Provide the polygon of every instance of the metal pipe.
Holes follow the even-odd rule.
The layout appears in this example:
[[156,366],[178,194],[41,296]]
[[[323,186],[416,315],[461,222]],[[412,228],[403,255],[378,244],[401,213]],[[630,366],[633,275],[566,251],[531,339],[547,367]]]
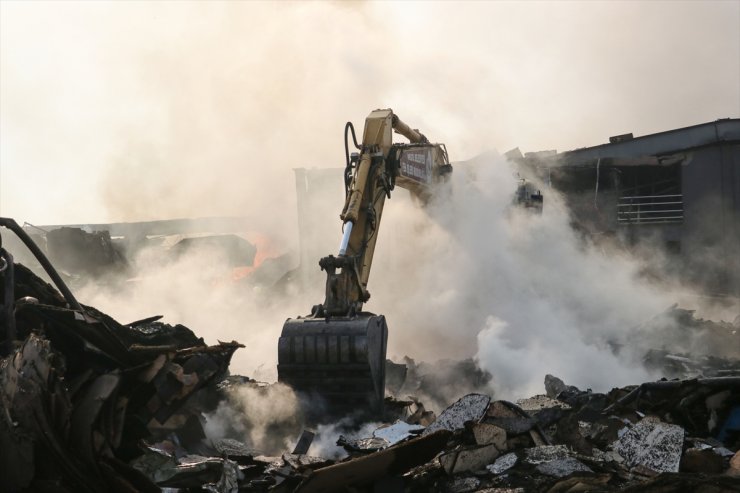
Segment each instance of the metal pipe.
[[393,114],[392,121],[392,126],[395,131],[400,134],[407,138],[411,143],[428,143],[428,139],[422,134],[417,130],[412,129],[405,123],[398,118],[397,115]]
[[15,286],[13,257],[8,251],[0,246],[0,258],[4,263],[4,271],[0,276],[2,278],[4,286],[4,298],[2,301],[2,316],[4,319],[6,327],[5,334],[0,334],[0,338],[4,336],[6,343],[2,356],[8,356],[13,351],[13,343],[17,336],[14,312],[15,292]]
[[353,226],[353,222],[348,220],[345,224],[343,235],[340,245],[339,250],[339,255],[341,256],[345,255],[347,250],[349,241]]
[[51,263],[41,250],[25,231],[18,225],[16,221],[10,218],[0,218],[0,226],[4,226],[14,232],[19,238],[33,254],[60,291],[71,308],[85,314],[84,310],[57,272]]

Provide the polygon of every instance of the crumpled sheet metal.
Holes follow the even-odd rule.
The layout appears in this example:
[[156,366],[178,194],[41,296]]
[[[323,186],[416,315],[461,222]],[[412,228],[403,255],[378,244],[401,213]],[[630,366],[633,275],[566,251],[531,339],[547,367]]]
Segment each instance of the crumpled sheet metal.
[[95,425],[104,407],[111,413],[111,407],[116,407],[116,400],[111,398],[117,390],[121,380],[120,372],[116,371],[101,375],[90,382],[83,391],[71,415],[71,422],[70,439],[72,444],[88,462],[93,463],[96,456],[102,453],[112,456],[112,450],[115,446],[114,440],[121,435],[119,430],[109,428],[110,421],[106,419],[100,420],[98,428]]
[[[521,402],[532,414],[516,405],[471,393],[447,408],[417,439],[410,436],[421,429],[401,422],[376,430],[373,446],[386,449],[336,463],[295,453],[267,459],[239,441],[209,441],[184,430],[193,418],[194,394],[208,385],[216,388],[238,343],[207,347],[186,328],[165,328],[153,320],[123,326],[91,308],[85,317],[62,306],[24,305],[19,330],[28,339],[18,342],[18,351],[0,365],[0,396],[5,414],[0,416],[0,450],[17,450],[17,454],[0,454],[0,478],[33,488],[61,484],[69,491],[152,491],[187,488],[228,493],[240,490],[327,491],[408,486],[412,491],[516,491],[561,493],[579,491],[664,491],[657,488],[740,482],[733,474],[740,470],[733,433],[726,433],[728,442],[718,443],[719,432],[733,427],[731,418],[738,394],[737,380],[722,378],[643,385],[637,399],[624,399],[635,387],[617,389],[607,395],[581,391],[550,376],[547,400],[539,396]],[[647,446],[666,443],[685,460],[680,473],[656,472],[652,452],[644,453]],[[639,419],[652,413],[681,424],[660,423],[642,434],[636,433],[655,418]],[[45,324],[45,337],[30,336],[27,329],[35,323]],[[640,446],[630,453],[627,440],[632,432]],[[708,464],[721,473],[703,480]],[[663,424],[680,429],[680,433],[667,433]],[[675,453],[669,461],[671,470],[675,469]],[[699,473],[686,474],[691,467]],[[126,448],[125,463],[120,454]]]
[[[50,341],[32,333],[0,366],[0,395],[4,411],[0,415],[0,444],[4,450],[15,450],[14,454],[0,454],[0,469],[3,487],[12,491],[33,486],[33,481],[54,481],[57,477],[77,491],[99,491],[107,488],[105,484],[127,482],[125,478],[110,475],[101,469],[100,459],[114,457],[123,436],[124,415],[128,409],[128,397],[121,395],[122,374],[118,368],[96,376],[94,372],[86,372],[69,382],[64,379],[65,368],[63,356],[53,349]],[[49,477],[37,477],[35,465],[44,463],[43,470]],[[137,381],[134,373],[131,381]]]
[[377,429],[373,432],[373,437],[383,439],[387,441],[389,445],[393,445],[415,435],[414,431],[418,433],[424,430],[424,426],[418,425],[413,425],[399,420],[391,425],[382,427]]
[[477,422],[481,420],[485,414],[491,400],[490,396],[472,393],[461,398],[443,411],[437,419],[426,428],[423,433],[425,435],[433,433],[439,430],[455,431],[464,428],[465,423],[469,421]]
[[400,443],[394,446],[369,455],[333,465],[315,471],[297,488],[295,492],[308,493],[319,493],[341,491],[353,486],[363,485],[383,476],[400,474],[414,467],[428,462],[442,450],[451,434],[445,430],[440,430],[434,433]]
[[61,378],[61,374],[54,369],[60,361],[59,356],[51,348],[50,342],[32,334],[14,353],[0,363],[0,395],[4,409],[0,416],[0,450],[13,452],[0,454],[0,476],[3,480],[4,487],[11,491],[29,487],[34,478],[39,449],[34,445],[39,442],[45,445],[41,450],[48,452],[51,457],[64,462],[59,467],[73,480],[85,477],[82,465],[72,460],[64,444],[69,430],[69,420],[72,404]]
[[236,462],[224,458],[222,465],[222,474],[218,481],[214,483],[207,483],[201,487],[210,493],[237,493],[239,490],[239,479],[243,478],[243,474],[240,471]]
[[137,440],[153,433],[152,419],[165,420],[184,409],[185,402],[197,391],[207,385],[216,383],[226,373],[231,356],[240,344],[226,343],[208,347],[185,327],[156,326],[173,335],[173,344],[168,346],[152,345],[154,333],[144,334],[137,327],[124,326],[91,307],[85,307],[83,311],[68,309],[60,296],[49,296],[55,290],[22,266],[18,266],[19,294],[45,300],[54,304],[28,303],[17,305],[15,313],[18,340],[13,341],[14,350],[0,363],[0,449],[16,451],[12,454],[0,454],[0,490],[41,489],[51,484],[60,484],[73,491],[131,490],[154,491],[158,488],[153,483],[126,463],[137,450]]
[[337,445],[341,446],[349,452],[355,452],[364,453],[375,452],[386,448],[390,445],[388,441],[383,438],[374,437],[356,438],[351,438],[340,436],[337,441]]

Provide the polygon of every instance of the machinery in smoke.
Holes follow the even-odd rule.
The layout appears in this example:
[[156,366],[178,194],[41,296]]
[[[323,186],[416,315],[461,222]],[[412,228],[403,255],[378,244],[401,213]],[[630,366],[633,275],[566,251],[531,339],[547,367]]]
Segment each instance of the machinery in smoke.
[[[363,305],[370,297],[367,287],[385,201],[397,185],[408,190],[424,204],[432,195],[435,184],[443,181],[452,170],[444,144],[432,144],[423,134],[404,123],[389,109],[374,110],[366,119],[362,142],[358,144],[353,126],[349,121],[345,127],[345,204],[340,216],[343,222],[343,234],[337,255],[328,255],[319,261],[320,268],[327,273],[325,302],[313,307],[309,316],[286,320],[278,345],[278,379],[299,391],[318,394],[334,409],[358,405],[376,412],[381,412],[384,398],[386,353],[388,330],[384,316],[362,311]],[[392,143],[392,130],[407,138],[410,143]],[[349,153],[349,133],[358,152]]]
[[516,192],[514,193],[513,204],[533,213],[538,214],[542,213],[544,203],[543,196],[540,190],[536,188],[533,183],[523,178],[521,178],[518,183]]

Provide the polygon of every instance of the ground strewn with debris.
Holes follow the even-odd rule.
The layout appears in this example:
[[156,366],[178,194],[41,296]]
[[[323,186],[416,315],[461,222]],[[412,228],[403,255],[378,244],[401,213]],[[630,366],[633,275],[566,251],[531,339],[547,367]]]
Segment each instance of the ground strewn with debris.
[[[387,399],[385,421],[368,434],[338,437],[347,456],[329,459],[307,455],[315,433],[305,429],[283,453],[270,455],[234,438],[207,438],[203,415],[214,411],[241,387],[270,388],[245,377],[228,376],[228,364],[239,343],[233,342],[209,346],[186,327],[161,323],[156,317],[123,325],[93,308],[70,309],[63,296],[20,264],[14,265],[14,312],[3,320],[3,334],[14,334],[13,340],[4,340],[0,379],[3,412],[0,418],[0,475],[4,491],[92,492],[99,491],[206,491],[226,493],[241,491],[410,491],[469,492],[694,491],[711,492],[740,491],[740,366],[736,360],[692,360],[688,357],[654,352],[649,354],[650,365],[669,365],[673,374],[690,373],[692,378],[648,382],[600,394],[570,386],[553,376],[545,376],[544,394],[514,402],[498,400],[481,393],[468,393],[435,416],[417,399]],[[404,388],[404,380],[426,381],[429,389],[443,385],[431,375],[419,376],[424,367],[408,360],[389,374],[389,387]],[[453,364],[477,382],[460,383],[461,394],[490,378],[465,361]]]

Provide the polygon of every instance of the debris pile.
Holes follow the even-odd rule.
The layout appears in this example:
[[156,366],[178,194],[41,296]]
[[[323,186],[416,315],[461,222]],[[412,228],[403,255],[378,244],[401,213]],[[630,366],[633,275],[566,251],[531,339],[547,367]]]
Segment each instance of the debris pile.
[[[493,493],[516,492],[644,491],[651,492],[680,491],[740,491],[740,380],[736,377],[713,377],[701,379],[662,381],[615,389],[605,394],[583,391],[549,375],[545,379],[546,393],[513,403],[478,393],[466,394],[434,418],[419,402],[408,401],[405,416],[390,424],[379,425],[369,436],[339,438],[338,443],[347,451],[347,458],[331,461],[307,455],[312,434],[304,432],[293,452],[266,458],[242,445],[228,456],[245,476],[237,480],[239,491],[283,491],[316,492],[341,491],[484,492]],[[419,423],[422,413],[427,418],[426,424]]]
[[[355,423],[355,429],[374,429],[369,435],[339,436],[337,442],[347,453],[344,458],[323,458],[320,449],[311,446],[316,433],[305,429],[282,454],[258,449],[243,436],[206,437],[203,416],[214,413],[242,388],[267,388],[248,378],[228,375],[228,366],[238,342],[209,346],[185,326],[163,324],[157,316],[123,325],[93,308],[79,304],[44,258],[39,258],[60,291],[43,281],[0,248],[0,451],[0,491],[97,492],[178,492],[201,491],[231,493],[242,491],[318,492],[347,491],[474,492],[599,492],[740,491],[740,365],[724,359],[719,370],[701,374],[702,366],[691,367],[692,378],[664,380],[614,389],[605,394],[581,390],[547,374],[544,394],[510,403],[470,389],[486,383],[492,378],[469,361],[454,363],[461,397],[436,415],[417,398],[386,400],[386,424]],[[407,359],[404,365],[390,366],[389,376],[398,390],[418,390],[438,401],[443,394],[431,391],[456,384]],[[298,419],[290,426],[305,426]]]
[[[3,491],[159,491],[155,477],[149,477],[136,468],[136,459],[154,443],[168,437],[181,445],[197,447],[204,436],[200,419],[202,407],[196,402],[199,395],[225,378],[232,354],[240,345],[234,342],[208,346],[184,326],[163,324],[155,317],[123,325],[93,308],[65,300],[52,286],[44,282],[21,264],[15,264],[12,269],[4,268],[3,280],[7,280],[12,270],[12,283],[3,282],[3,300],[14,300],[11,311],[4,303],[0,325],[3,351],[0,366],[0,450],[14,452],[0,454],[0,475]],[[227,463],[216,459],[206,468],[227,476]],[[205,466],[192,464],[191,472]]]
[[109,231],[101,231],[87,232],[80,228],[62,227],[45,233],[46,247],[50,258],[56,266],[69,273],[75,273],[82,276],[93,278],[98,278],[108,274],[121,273],[130,267],[119,245],[114,244]]
[[663,375],[670,378],[731,375],[740,373],[740,314],[731,322],[706,320],[696,316],[694,310],[689,310],[673,305],[664,312],[633,329],[634,334],[640,334],[639,339],[652,348],[645,354],[644,363],[647,368],[657,370]]

